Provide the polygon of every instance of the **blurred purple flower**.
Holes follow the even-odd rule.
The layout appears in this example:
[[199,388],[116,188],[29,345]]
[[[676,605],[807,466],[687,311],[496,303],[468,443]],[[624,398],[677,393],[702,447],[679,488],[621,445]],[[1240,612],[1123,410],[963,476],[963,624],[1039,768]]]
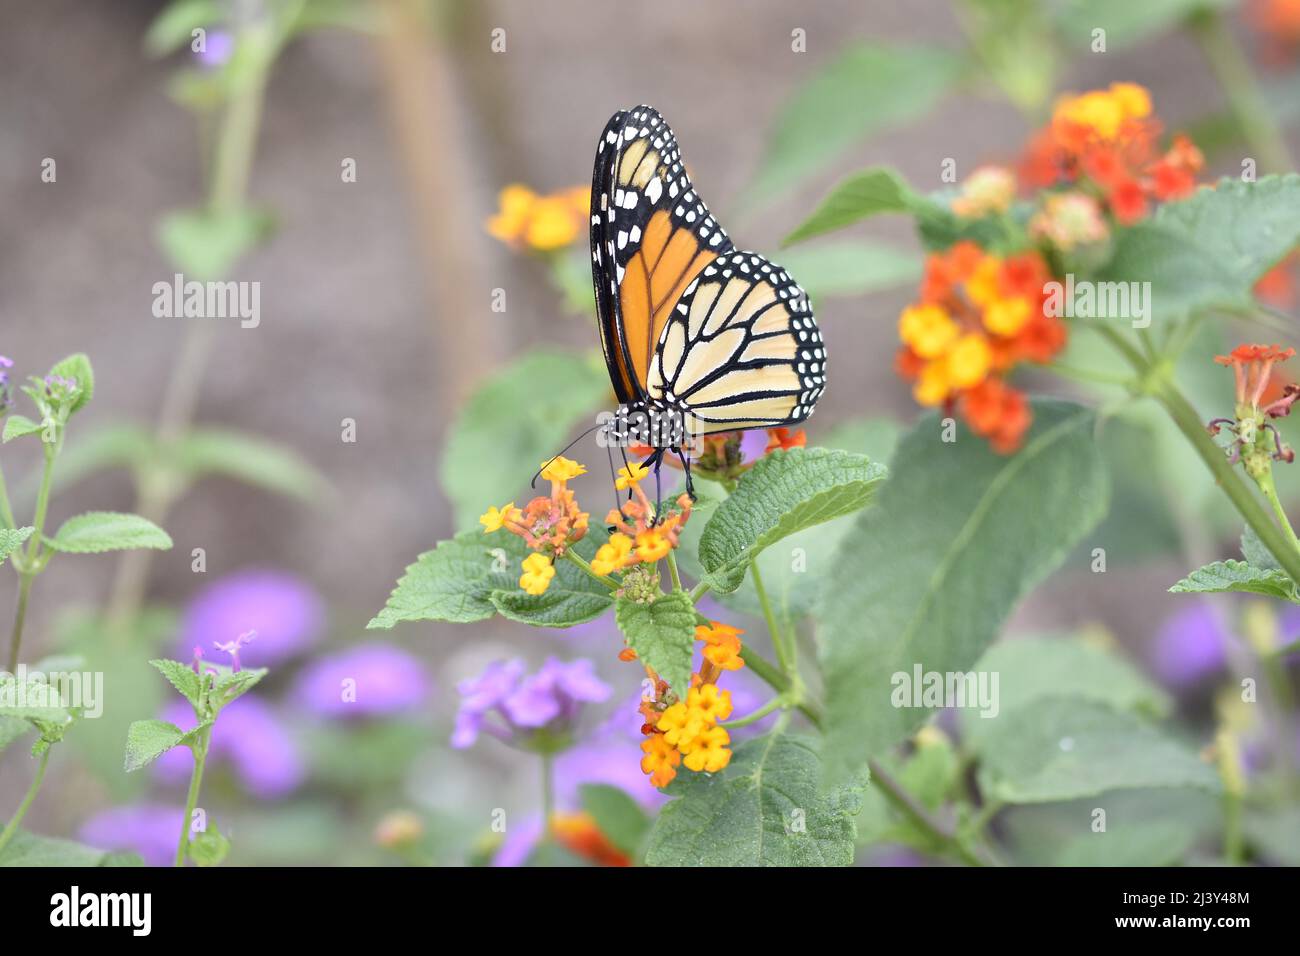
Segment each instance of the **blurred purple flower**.
[[79,831],[79,839],[92,846],[108,851],[132,851],[140,854],[147,865],[158,867],[172,865],[177,850],[184,813],[184,808],[163,804],[145,803],[113,807],[96,814],[84,823]]
[[308,666],[296,682],[294,695],[310,712],[327,717],[365,717],[384,716],[419,709],[430,696],[430,684],[422,661],[395,646],[376,642],[316,660]]
[[14,361],[0,354],[0,418],[5,415],[12,404],[12,398],[10,388],[9,370],[13,367]]
[[1197,600],[1188,603],[1167,619],[1158,632],[1152,645],[1151,663],[1158,677],[1172,688],[1181,689],[1194,687],[1226,667],[1229,638],[1221,626],[1219,617],[1209,602]]
[[508,824],[504,838],[492,858],[491,867],[522,867],[543,835],[543,822],[541,813],[534,813],[520,821]]
[[322,602],[314,590],[301,579],[286,572],[271,570],[244,570],[224,577],[202,590],[190,604],[185,613],[177,656],[184,659],[191,647],[210,648],[229,642],[250,631],[256,632],[256,642],[243,648],[240,661],[244,667],[267,667],[285,661],[315,644],[319,637],[325,619]]
[[743,462],[752,462],[765,455],[769,438],[766,429],[753,429],[743,432],[741,442],[741,454]]
[[610,696],[611,688],[596,676],[592,661],[582,658],[566,663],[549,657],[536,674],[525,676],[525,663],[520,659],[493,663],[478,677],[461,682],[457,687],[462,699],[451,740],[453,747],[461,749],[471,746],[482,731],[510,743],[527,748],[540,730],[553,739],[572,732],[584,703],[605,701]]
[[[221,763],[229,763],[246,790],[257,797],[270,798],[284,796],[297,788],[306,778],[306,767],[297,745],[281,725],[279,717],[270,705],[252,695],[245,695],[223,708],[214,726],[206,766],[209,771]],[[188,782],[193,766],[193,756],[187,748],[178,747],[164,754],[155,764],[155,773],[162,780],[173,783]],[[192,709],[186,702],[177,700],[168,705],[160,717],[188,731],[196,724]]]
[[217,29],[207,29],[205,33],[204,49],[195,53],[196,58],[202,67],[209,68],[216,68],[226,63],[230,58],[234,49],[234,38],[230,33]]

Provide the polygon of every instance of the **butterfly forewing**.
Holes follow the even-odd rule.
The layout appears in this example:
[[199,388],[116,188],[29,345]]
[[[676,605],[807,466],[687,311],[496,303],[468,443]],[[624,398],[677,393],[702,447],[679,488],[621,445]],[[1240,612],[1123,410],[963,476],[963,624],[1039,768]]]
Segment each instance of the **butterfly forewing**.
[[685,170],[673,131],[655,109],[642,106],[616,113],[607,124],[598,146],[593,177],[591,238],[594,282],[603,347],[616,393],[623,402],[644,398],[651,361],[670,314],[686,287],[717,255],[732,250],[732,243],[697,194]]

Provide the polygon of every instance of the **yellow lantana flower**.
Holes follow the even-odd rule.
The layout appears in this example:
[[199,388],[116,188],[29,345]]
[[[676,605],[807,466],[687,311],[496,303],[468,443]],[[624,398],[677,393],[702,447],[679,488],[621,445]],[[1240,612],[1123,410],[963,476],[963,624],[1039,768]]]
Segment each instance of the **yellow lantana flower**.
[[729,691],[720,691],[714,683],[689,690],[686,704],[688,711],[708,723],[712,723],[729,718],[732,712],[731,696]]
[[479,521],[484,527],[485,533],[492,533],[502,528],[507,521],[517,521],[522,514],[512,501],[499,509],[494,506],[489,508],[487,512],[480,516]]
[[731,758],[731,751],[726,747],[730,742],[729,734],[723,727],[712,727],[695,737],[691,752],[684,757],[684,764],[693,771],[718,772],[727,766]]
[[625,490],[641,481],[649,472],[649,468],[641,463],[633,462],[619,469],[615,482],[616,489]]
[[968,333],[959,340],[946,358],[946,372],[952,388],[961,389],[970,388],[980,383],[987,377],[992,361],[992,352],[985,337],[978,333]]
[[666,557],[672,549],[672,542],[657,526],[638,533],[636,537],[636,553],[642,562],[652,563]]
[[652,734],[640,743],[645,756],[640,761],[642,772],[650,775],[651,784],[656,787],[664,787],[676,777],[676,768],[682,761],[681,753],[659,734]]
[[1021,296],[999,299],[985,305],[983,323],[988,330],[996,335],[1008,337],[1018,334],[1031,317],[1031,308],[1028,300]]
[[899,318],[899,337],[921,358],[934,358],[943,354],[959,336],[959,327],[942,307],[930,303],[906,307]]
[[543,463],[540,477],[545,480],[556,482],[564,482],[587,473],[585,466],[562,456],[556,456],[555,458]]
[[522,562],[523,574],[519,580],[520,587],[528,593],[534,595],[541,595],[547,590],[551,581],[555,576],[556,572],[551,560],[541,553],[532,553]]
[[633,547],[633,541],[629,536],[617,532],[610,536],[609,542],[599,547],[591,562],[591,568],[597,575],[607,575],[622,568],[630,555]]
[[926,407],[932,407],[941,404],[948,396],[952,389],[946,362],[943,358],[927,363],[922,369],[913,388],[914,397],[919,404]]

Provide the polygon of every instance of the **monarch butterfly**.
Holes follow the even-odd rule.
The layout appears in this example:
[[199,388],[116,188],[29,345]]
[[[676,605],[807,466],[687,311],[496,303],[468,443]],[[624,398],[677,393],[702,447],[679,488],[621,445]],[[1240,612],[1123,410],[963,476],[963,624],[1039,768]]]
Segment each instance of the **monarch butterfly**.
[[607,123],[597,146],[592,182],[590,238],[593,280],[602,348],[619,407],[602,437],[622,447],[631,442],[654,449],[644,464],[658,468],[666,451],[673,451],[681,460],[693,498],[686,438],[722,432],[793,425],[808,419],[826,384],[826,352],[806,294],[786,271],[757,253],[738,250],[699,197],[685,170],[674,134],[657,110],[644,105],[615,113]]

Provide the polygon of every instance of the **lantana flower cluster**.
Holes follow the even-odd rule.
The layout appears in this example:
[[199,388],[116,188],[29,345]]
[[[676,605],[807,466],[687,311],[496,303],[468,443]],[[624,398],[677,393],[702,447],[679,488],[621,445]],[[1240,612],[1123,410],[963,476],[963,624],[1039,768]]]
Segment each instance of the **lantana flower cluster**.
[[[1162,130],[1147,90],[1135,83],[1115,83],[1106,88],[1064,97],[1056,104],[1050,122],[1032,137],[1017,170],[1004,166],[985,166],[970,173],[951,209],[962,219],[1001,218],[1010,249],[989,250],[966,238],[928,259],[919,301],[905,308],[899,319],[900,350],[895,368],[912,386],[918,403],[957,413],[1000,454],[1017,451],[1032,420],[1026,396],[1007,383],[1008,375],[1021,363],[1049,364],[1067,343],[1067,328],[1051,305],[1046,286],[1062,268],[1063,258],[1082,249],[1104,249],[1115,227],[1131,224],[1149,213],[1152,202],[1179,199],[1194,191],[1204,157],[1186,137],[1177,136],[1163,153],[1156,147]],[[1038,190],[1028,208],[1013,208],[1019,189]]]
[[1227,429],[1234,437],[1229,454],[1233,463],[1242,462],[1249,475],[1256,480],[1267,474],[1271,461],[1294,462],[1295,451],[1281,439],[1281,434],[1270,420],[1289,416],[1292,407],[1300,397],[1300,387],[1293,383],[1284,384],[1281,394],[1275,397],[1270,396],[1270,385],[1275,366],[1295,356],[1295,349],[1278,345],[1241,344],[1228,355],[1216,356],[1216,363],[1233,368],[1235,379],[1236,404],[1234,418],[1220,418],[1210,421],[1208,428],[1213,436]]
[[[732,756],[729,732],[718,723],[727,720],[732,712],[731,692],[719,689],[716,682],[724,671],[737,670],[744,666],[740,636],[744,631],[716,621],[695,628],[696,641],[704,643],[700,671],[692,676],[691,685],[684,699],[646,667],[655,691],[644,699],[640,709],[644,718],[641,768],[655,787],[666,787],[676,776],[678,767],[682,765],[695,772],[718,772],[728,765]],[[634,660],[635,655],[625,650],[623,657]]]
[[928,407],[942,406],[959,411],[975,432],[988,439],[995,449],[1006,454],[1018,447],[1030,422],[1029,406],[1023,394],[1008,386],[1003,377],[1021,361],[1048,362],[1064,345],[1067,331],[1059,318],[1046,314],[1043,307],[1048,270],[1043,258],[1034,251],[1003,258],[986,252],[973,242],[963,241],[928,259],[919,302],[905,308],[898,323],[902,346],[896,364],[900,376],[915,383],[912,391],[918,403]]
[[499,210],[487,222],[487,231],[496,238],[515,248],[527,248],[540,252],[550,252],[571,245],[587,227],[591,195],[586,187],[574,187],[541,196],[523,184],[513,184],[504,188],[499,195]]
[[570,547],[586,536],[590,515],[579,508],[574,492],[568,486],[567,482],[587,472],[584,466],[560,455],[547,462],[543,462],[540,477],[551,483],[551,494],[533,498],[522,510],[512,501],[500,507],[492,507],[478,519],[488,534],[503,528],[521,537],[533,551],[523,562],[519,584],[528,594],[539,595],[545,593],[555,575],[554,561],[564,556]]

